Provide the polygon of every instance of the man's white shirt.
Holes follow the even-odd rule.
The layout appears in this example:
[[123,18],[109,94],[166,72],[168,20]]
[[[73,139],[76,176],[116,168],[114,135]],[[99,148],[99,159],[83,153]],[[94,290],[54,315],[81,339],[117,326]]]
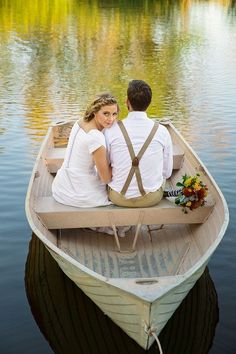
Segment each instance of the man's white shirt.
[[[157,131],[140,161],[139,167],[145,192],[153,192],[159,189],[163,183],[163,181],[171,176],[173,164],[173,157],[171,137],[166,127],[160,124]],[[122,189],[129,173],[132,163],[128,148],[122,133],[117,123],[114,123],[112,127],[104,131],[109,158],[112,168],[112,181],[108,184],[113,190],[120,192]],[[136,156],[137,155],[147,138],[154,124],[153,120],[148,118],[146,112],[132,111],[134,112],[129,112],[128,116],[122,121],[127,131],[133,146],[133,147]],[[127,198],[139,197],[141,195],[139,191],[135,175],[134,175],[125,196]]]

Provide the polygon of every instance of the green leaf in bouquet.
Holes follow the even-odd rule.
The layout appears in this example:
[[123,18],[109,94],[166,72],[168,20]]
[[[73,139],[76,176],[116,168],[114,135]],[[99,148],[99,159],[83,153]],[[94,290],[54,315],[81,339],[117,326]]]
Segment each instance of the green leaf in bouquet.
[[177,181],[176,186],[180,187],[184,187],[184,184],[180,183],[182,182],[178,182]]
[[187,199],[186,198],[184,195],[181,195],[179,199],[181,204],[183,202]]

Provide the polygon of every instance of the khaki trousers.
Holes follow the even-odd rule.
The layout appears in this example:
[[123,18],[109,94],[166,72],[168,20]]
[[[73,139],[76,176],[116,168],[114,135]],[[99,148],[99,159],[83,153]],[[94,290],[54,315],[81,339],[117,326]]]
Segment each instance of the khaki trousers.
[[159,203],[163,196],[165,181],[163,184],[157,191],[148,193],[143,196],[128,199],[124,196],[118,192],[115,191],[108,187],[108,196],[111,201],[116,205],[119,206],[135,208],[144,207],[150,207],[155,205]]

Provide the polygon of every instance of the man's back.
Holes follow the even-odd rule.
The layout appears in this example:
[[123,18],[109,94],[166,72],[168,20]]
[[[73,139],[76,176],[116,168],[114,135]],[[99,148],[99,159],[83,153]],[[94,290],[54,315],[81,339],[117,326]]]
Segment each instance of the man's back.
[[[153,192],[159,189],[163,183],[163,180],[167,178],[171,175],[173,162],[172,155],[172,145],[169,133],[165,127],[160,124],[151,142],[140,161],[139,168],[145,193]],[[113,178],[109,185],[115,192],[121,192],[131,168],[132,163],[126,142],[118,124],[114,124],[111,128],[106,130],[105,134],[106,138],[107,146],[112,167]],[[153,127],[154,123],[151,119],[148,118],[146,112],[136,111],[131,111],[123,122],[132,143],[135,154],[136,156],[139,152]],[[134,174],[124,198],[133,198],[141,196],[137,183],[136,176]]]

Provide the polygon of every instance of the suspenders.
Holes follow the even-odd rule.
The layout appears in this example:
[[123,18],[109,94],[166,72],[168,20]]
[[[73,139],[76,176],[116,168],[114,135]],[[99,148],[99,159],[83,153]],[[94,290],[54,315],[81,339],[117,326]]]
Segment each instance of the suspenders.
[[126,142],[130,155],[132,161],[132,165],[125,183],[120,193],[123,195],[125,195],[127,191],[132,179],[134,174],[135,174],[139,190],[142,196],[146,194],[146,193],[143,187],[142,180],[139,167],[139,162],[141,159],[144,153],[151,142],[158,128],[159,124],[158,122],[155,122],[153,127],[145,142],[139,152],[138,152],[137,156],[135,155],[132,143],[125,127],[122,121],[117,121],[118,125],[121,130],[122,133]]

